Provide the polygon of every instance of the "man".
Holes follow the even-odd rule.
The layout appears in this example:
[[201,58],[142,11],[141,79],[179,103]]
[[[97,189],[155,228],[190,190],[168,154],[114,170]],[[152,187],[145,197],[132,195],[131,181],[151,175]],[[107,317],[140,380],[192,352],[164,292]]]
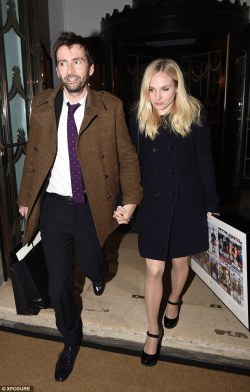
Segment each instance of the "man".
[[[54,44],[54,52],[57,74],[61,81],[60,85],[54,89],[48,89],[36,95],[33,101],[29,137],[20,192],[18,199],[20,213],[26,217],[24,243],[29,243],[40,228],[49,275],[49,292],[55,312],[57,328],[63,336],[65,344],[56,364],[55,377],[56,381],[64,381],[72,371],[82,338],[82,321],[77,312],[73,296],[74,287],[72,253],[74,248],[80,269],[93,283],[95,293],[99,296],[103,292],[107,267],[103,252],[103,246],[107,238],[120,224],[129,222],[137,204],[141,202],[142,192],[140,184],[140,173],[138,159],[127,130],[121,101],[111,94],[103,91],[98,92],[90,88],[88,81],[94,70],[93,61],[82,37],[70,32],[63,32]],[[124,206],[116,206],[116,200],[121,185]]]

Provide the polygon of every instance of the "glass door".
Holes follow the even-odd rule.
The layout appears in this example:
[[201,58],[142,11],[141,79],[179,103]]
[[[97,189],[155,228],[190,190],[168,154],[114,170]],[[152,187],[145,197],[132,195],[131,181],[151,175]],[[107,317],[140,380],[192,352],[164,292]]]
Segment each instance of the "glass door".
[[8,261],[9,253],[21,240],[21,222],[16,201],[20,183],[25,153],[25,148],[31,101],[34,93],[41,88],[40,68],[40,47],[37,35],[34,0],[1,0],[0,13],[0,103],[1,112],[0,131],[0,250],[0,284],[8,278]]

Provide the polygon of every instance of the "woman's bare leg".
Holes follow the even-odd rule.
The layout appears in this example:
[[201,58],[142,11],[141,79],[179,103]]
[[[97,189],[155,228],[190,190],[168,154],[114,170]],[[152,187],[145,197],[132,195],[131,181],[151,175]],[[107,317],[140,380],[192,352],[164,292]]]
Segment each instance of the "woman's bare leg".
[[[172,260],[171,279],[171,293],[168,299],[172,302],[178,302],[182,292],[188,276],[189,270],[189,266],[188,261],[189,257],[187,256],[188,257],[173,258]],[[168,303],[166,309],[166,317],[172,319],[176,318],[178,315],[178,307],[174,305],[172,305]]]
[[[162,299],[163,291],[163,287],[162,278],[165,267],[165,262],[158,260],[146,259],[146,263],[147,269],[146,273],[144,291],[145,289],[145,301],[146,311],[148,322],[148,331],[152,334],[159,335],[159,325],[158,321],[160,305]],[[145,352],[152,355],[156,353],[157,349],[158,340],[151,337],[147,337],[144,348]]]

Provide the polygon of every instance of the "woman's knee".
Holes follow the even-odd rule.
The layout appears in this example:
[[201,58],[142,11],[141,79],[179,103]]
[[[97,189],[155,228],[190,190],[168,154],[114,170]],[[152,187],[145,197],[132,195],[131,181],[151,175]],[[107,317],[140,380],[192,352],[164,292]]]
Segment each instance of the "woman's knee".
[[173,258],[172,260],[172,264],[173,268],[177,269],[183,271],[181,270],[185,270],[189,268],[189,257],[181,257],[179,258]]
[[165,264],[163,261],[153,260],[148,260],[147,258],[146,262],[147,266],[147,277],[151,279],[157,279],[162,278],[163,272],[164,272]]

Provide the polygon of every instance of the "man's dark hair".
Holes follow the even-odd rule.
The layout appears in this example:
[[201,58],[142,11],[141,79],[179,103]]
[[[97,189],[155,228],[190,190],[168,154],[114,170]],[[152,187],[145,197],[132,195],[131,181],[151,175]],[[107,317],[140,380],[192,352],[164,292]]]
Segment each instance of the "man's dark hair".
[[89,65],[92,65],[94,62],[93,57],[89,49],[86,44],[86,40],[81,36],[77,35],[73,32],[62,32],[54,44],[53,49],[55,63],[57,66],[57,52],[60,47],[64,45],[65,45],[70,48],[71,46],[75,44],[79,44],[84,50]]

